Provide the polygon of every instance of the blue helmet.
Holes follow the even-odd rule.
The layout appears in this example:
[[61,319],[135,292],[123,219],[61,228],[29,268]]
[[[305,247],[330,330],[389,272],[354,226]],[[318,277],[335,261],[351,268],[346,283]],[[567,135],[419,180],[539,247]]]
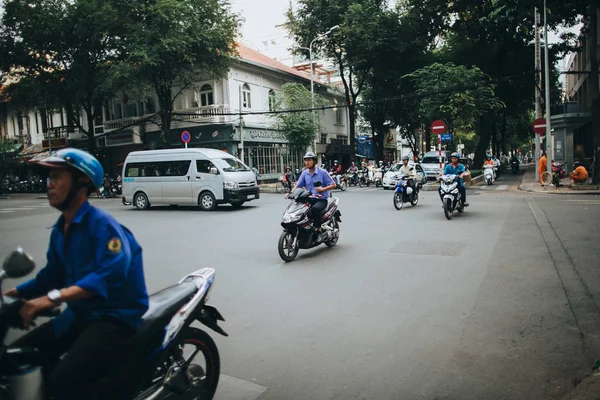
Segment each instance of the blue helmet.
[[104,178],[104,171],[102,166],[98,160],[88,152],[79,149],[71,148],[65,148],[60,150],[48,157],[40,161],[38,164],[48,168],[58,168],[71,167],[80,171],[90,179],[92,184],[97,188],[101,186]]
[[454,152],[451,154],[451,158],[454,157],[461,159],[460,158],[460,154],[458,152]]

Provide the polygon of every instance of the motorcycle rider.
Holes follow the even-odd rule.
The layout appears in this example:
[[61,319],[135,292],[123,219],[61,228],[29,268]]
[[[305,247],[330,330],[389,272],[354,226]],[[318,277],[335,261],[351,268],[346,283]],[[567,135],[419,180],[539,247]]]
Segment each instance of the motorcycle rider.
[[[49,370],[44,369],[47,392],[58,399],[98,399],[107,397],[99,393],[99,382],[108,373],[127,362],[132,350],[130,340],[140,326],[142,317],[148,308],[148,298],[143,269],[142,250],[132,233],[104,211],[89,204],[88,198],[103,182],[103,169],[98,160],[88,153],[79,149],[65,148],[37,164],[48,169],[47,187],[49,205],[61,211],[61,215],[52,229],[45,267],[32,279],[6,292],[5,295],[27,299],[20,311],[23,327],[29,330],[37,313],[66,303],[67,307],[59,316],[26,334],[15,342],[13,346],[38,348],[44,360],[55,362]],[[133,388],[125,385],[110,389],[110,398],[131,398]]]
[[[309,213],[313,221],[313,225],[316,233],[318,235],[317,240],[319,243],[325,240],[324,235],[321,230],[323,214],[327,206],[327,200],[330,195],[330,191],[336,188],[336,184],[326,170],[317,167],[317,156],[312,152],[307,152],[303,158],[306,169],[303,172],[292,190],[292,192],[298,188],[303,188],[320,198],[311,198],[311,205]],[[315,187],[314,184],[320,181],[321,183],[320,187]]]
[[491,158],[491,156],[487,155],[486,156],[486,160],[484,161],[483,168],[484,170],[486,165],[491,165],[493,168],[493,178],[495,182],[496,180],[496,172],[495,163]]
[[403,166],[399,169],[399,176],[408,175],[407,185],[412,188],[413,192],[414,191],[416,190],[415,185],[415,180],[416,176],[415,172],[414,167],[409,165],[409,157],[407,156],[403,156],[402,158],[402,162]]
[[357,184],[358,178],[358,167],[357,167],[355,162],[353,160],[351,164],[347,171],[349,174],[353,174],[352,182],[353,184]]
[[341,175],[342,171],[342,167],[339,163],[338,160],[334,160],[334,163],[330,171],[333,176],[334,176],[336,184],[339,186],[340,182]]
[[[451,163],[447,164],[444,169],[443,174],[446,175],[458,175],[460,179],[459,178],[458,188],[461,194],[463,200],[463,204],[466,208],[470,205],[466,201],[466,189],[464,185],[463,178],[466,172],[464,165],[459,162],[460,156],[458,152],[451,153]],[[442,195],[440,191],[440,199]]]
[[285,184],[291,189],[293,181],[294,181],[293,176],[293,174],[290,166],[286,166],[285,169],[284,175],[285,175],[286,180]]

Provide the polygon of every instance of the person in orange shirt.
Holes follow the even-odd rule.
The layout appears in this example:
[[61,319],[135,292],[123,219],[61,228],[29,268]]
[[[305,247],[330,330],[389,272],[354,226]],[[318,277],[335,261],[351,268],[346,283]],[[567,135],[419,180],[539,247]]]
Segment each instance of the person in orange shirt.
[[547,161],[545,152],[542,152],[542,155],[539,160],[538,167],[538,172],[539,180],[541,185],[544,186],[543,175],[545,171],[546,173],[547,167]]
[[586,169],[579,161],[575,161],[574,165],[575,169],[570,175],[571,182],[575,184],[587,181],[588,177],[588,174]]

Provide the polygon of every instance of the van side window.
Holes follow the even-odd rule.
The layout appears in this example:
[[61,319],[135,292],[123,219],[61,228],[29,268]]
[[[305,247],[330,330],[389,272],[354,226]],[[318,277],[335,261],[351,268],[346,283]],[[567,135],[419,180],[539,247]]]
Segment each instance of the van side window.
[[212,162],[208,160],[197,160],[196,162],[197,172],[200,173],[206,173],[206,174],[210,173],[210,169],[214,167],[216,168]]
[[184,176],[188,173],[191,162],[191,160],[185,160],[181,161],[172,161],[148,162],[128,163],[125,173],[125,177],[149,177],[172,176]]

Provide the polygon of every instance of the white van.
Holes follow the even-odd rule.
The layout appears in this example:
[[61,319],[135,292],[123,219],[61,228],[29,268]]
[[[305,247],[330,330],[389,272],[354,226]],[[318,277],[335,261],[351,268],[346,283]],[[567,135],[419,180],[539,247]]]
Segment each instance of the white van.
[[[439,151],[428,151],[423,157],[420,163],[423,168],[428,179],[434,179],[440,174],[440,170]],[[449,162],[448,161],[452,152],[448,151],[442,151],[442,166]]]
[[123,165],[123,204],[131,203],[138,209],[146,209],[153,205],[198,205],[204,210],[214,210],[218,204],[229,203],[235,207],[240,207],[244,202],[260,198],[255,174],[237,158],[220,150],[201,148],[190,148],[188,149],[175,149],[140,151],[130,152]]

